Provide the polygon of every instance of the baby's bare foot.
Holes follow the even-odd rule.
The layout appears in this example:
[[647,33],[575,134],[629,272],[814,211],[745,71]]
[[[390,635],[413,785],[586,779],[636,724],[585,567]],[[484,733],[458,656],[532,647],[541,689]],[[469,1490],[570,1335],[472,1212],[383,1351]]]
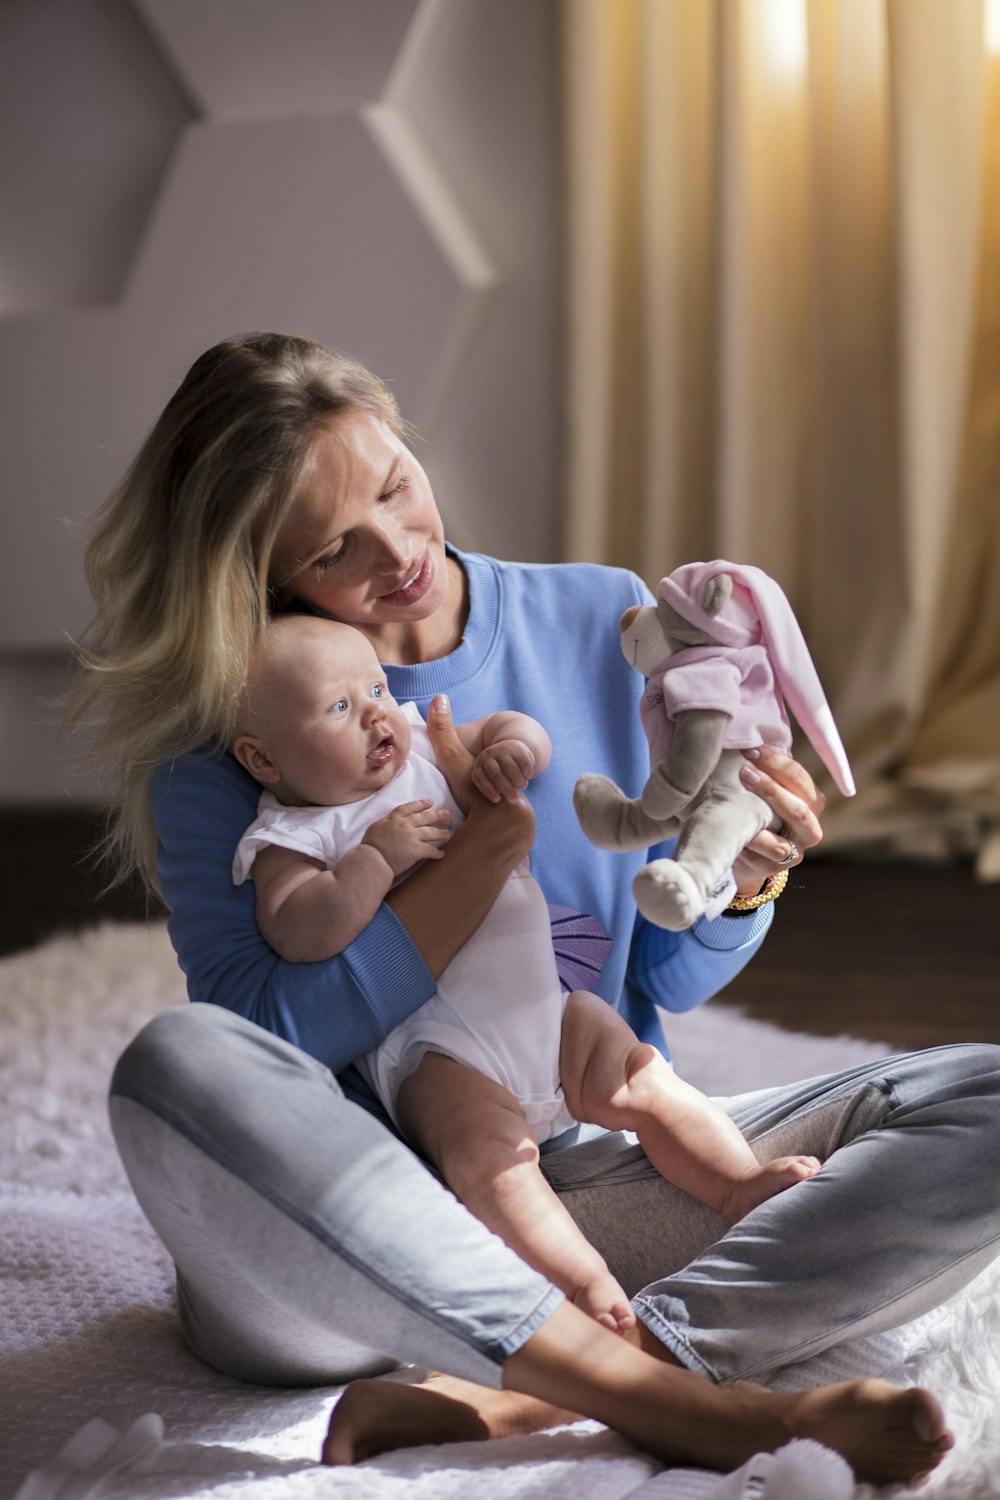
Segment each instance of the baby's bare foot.
[[810,1156],[791,1156],[777,1158],[754,1169],[733,1186],[722,1207],[723,1215],[732,1223],[736,1223],[761,1203],[781,1192],[814,1176],[822,1166],[818,1158]]
[[621,1333],[635,1326],[636,1318],[625,1292],[609,1272],[605,1271],[593,1276],[576,1288],[571,1295],[572,1303],[612,1332]]

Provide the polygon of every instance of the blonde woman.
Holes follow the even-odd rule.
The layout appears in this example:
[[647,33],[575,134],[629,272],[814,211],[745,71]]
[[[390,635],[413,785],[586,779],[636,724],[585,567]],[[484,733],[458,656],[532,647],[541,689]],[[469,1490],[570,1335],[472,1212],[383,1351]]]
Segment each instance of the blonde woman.
[[[993,1256],[1000,1228],[1000,1185],[974,1165],[1000,1146],[997,1054],[989,1048],[948,1048],[726,1103],[762,1161],[795,1151],[828,1163],[812,1180],[758,1207],[735,1227],[665,1182],[621,1135],[558,1139],[541,1159],[547,1177],[633,1299],[637,1327],[618,1337],[581,1312],[474,1220],[391,1131],[351,1064],[424,1001],[534,839],[533,870],[571,938],[560,962],[623,1012],[642,1038],[663,1045],[655,1006],[688,1008],[720,988],[757,949],[774,909],[737,910],[676,936],[636,923],[629,886],[642,858],[597,852],[576,828],[570,792],[578,772],[599,766],[624,785],[641,785],[647,760],[635,700],[641,684],[619,653],[614,620],[648,594],[634,575],[599,567],[511,565],[448,548],[430,487],[385,387],[353,362],[300,338],[256,333],[226,341],[199,358],[169,403],[98,523],[87,557],[97,611],[75,714],[101,723],[95,755],[121,775],[111,850],[162,894],[193,1006],[157,1017],[125,1052],[111,1085],[115,1135],[138,1198],[176,1261],[181,1322],[192,1347],[216,1366],[251,1382],[331,1384],[410,1361],[445,1372],[421,1389],[361,1379],[335,1408],[325,1458],[345,1463],[392,1444],[524,1430],[576,1411],[602,1419],[665,1460],[728,1467],[804,1433],[839,1449],[866,1480],[909,1479],[934,1467],[951,1442],[932,1397],[868,1381],[787,1396],[742,1383],[910,1317],[951,1294]],[[391,893],[365,931],[340,957],[318,964],[285,964],[258,933],[252,890],[230,883],[232,851],[256,810],[257,786],[228,753],[251,652],[269,613],[290,604],[357,626],[375,646],[394,696],[425,711],[432,695],[448,693],[457,720],[474,719],[501,703],[544,720],[554,743],[553,767],[530,787],[531,803],[478,801],[444,853]],[[745,897],[818,840],[822,799],[797,763],[765,750],[746,775],[785,825],[743,853],[734,874]],[[436,731],[435,754],[447,765],[448,724]],[[582,661],[587,679],[557,690]]]

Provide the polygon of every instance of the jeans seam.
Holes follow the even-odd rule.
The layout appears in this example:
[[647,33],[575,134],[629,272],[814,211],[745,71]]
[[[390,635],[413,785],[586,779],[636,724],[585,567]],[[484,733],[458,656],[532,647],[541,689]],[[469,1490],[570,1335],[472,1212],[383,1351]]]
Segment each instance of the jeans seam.
[[720,1384],[720,1378],[715,1370],[693,1346],[685,1334],[665,1318],[647,1299],[637,1296],[632,1304],[643,1323],[666,1348],[688,1368],[699,1372],[716,1384]]
[[306,1232],[355,1271],[360,1273],[433,1326],[462,1341],[495,1364],[501,1364],[527,1340],[550,1314],[543,1311],[553,1295],[561,1301],[563,1295],[550,1285],[536,1304],[502,1338],[486,1342],[457,1333],[453,1326],[404,1293],[403,1289],[380,1275],[370,1262],[356,1257],[308,1222],[289,1204],[257,1180],[239,1169],[233,1159],[186,1122],[182,1122],[169,1108],[151,1104],[136,1092],[119,1086],[111,1090],[111,1098],[118,1097],[130,1100],[160,1119],[214,1163],[250,1189]]

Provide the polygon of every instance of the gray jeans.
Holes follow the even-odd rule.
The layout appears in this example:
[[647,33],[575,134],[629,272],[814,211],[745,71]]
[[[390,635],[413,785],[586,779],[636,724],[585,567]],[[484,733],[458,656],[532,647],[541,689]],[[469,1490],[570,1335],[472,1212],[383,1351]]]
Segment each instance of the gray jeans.
[[[111,1114],[116,1140],[137,1198],[176,1262],[181,1320],[190,1345],[208,1362],[244,1380],[268,1384],[333,1384],[406,1361],[499,1387],[503,1363],[547,1320],[562,1296],[475,1220],[420,1161],[369,1114],[344,1098],[331,1072],[296,1048],[217,1006],[192,1004],[157,1016],[125,1051],[112,1080]],[[718,1381],[758,1377],[842,1343],[896,1326],[933,1307],[970,1280],[1000,1248],[1000,1048],[958,1045],[875,1062],[843,1073],[722,1101],[762,1160],[791,1153],[815,1154],[826,1162],[818,1176],[766,1202],[735,1227],[658,1176],[641,1149],[611,1133],[543,1155],[543,1170],[634,1301],[638,1316],[682,1362]]]

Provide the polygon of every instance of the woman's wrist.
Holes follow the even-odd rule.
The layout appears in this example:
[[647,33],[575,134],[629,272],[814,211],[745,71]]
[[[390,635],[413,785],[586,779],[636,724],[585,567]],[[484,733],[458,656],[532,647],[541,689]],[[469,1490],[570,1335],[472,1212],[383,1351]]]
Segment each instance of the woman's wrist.
[[505,875],[510,873],[530,851],[534,841],[535,819],[532,807],[525,797],[492,803],[477,792],[472,801],[467,821],[455,834],[447,847],[446,860],[456,839],[473,844],[479,858],[490,868],[503,870]]
[[785,868],[768,877],[761,888],[753,895],[737,895],[722,914],[729,916],[741,916],[757,910],[761,907],[778,899],[787,885],[789,871]]
[[469,816],[450,839],[440,860],[428,861],[415,874],[394,887],[386,899],[409,934],[430,972],[437,978],[487,915],[508,876],[529,851],[533,842],[534,815],[527,801],[490,803],[476,793]]

